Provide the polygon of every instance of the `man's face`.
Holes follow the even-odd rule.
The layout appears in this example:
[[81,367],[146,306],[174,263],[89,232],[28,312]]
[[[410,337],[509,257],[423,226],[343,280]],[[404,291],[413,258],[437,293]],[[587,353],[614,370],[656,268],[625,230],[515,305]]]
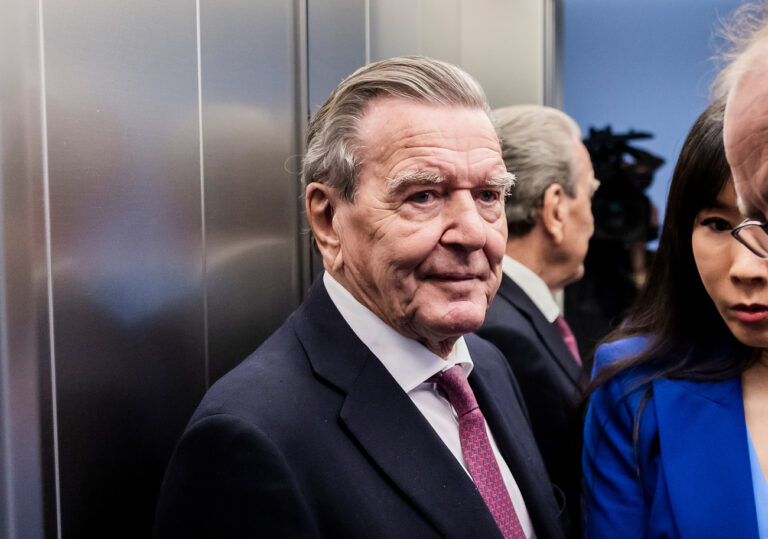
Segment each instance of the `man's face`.
[[332,274],[360,301],[398,332],[421,342],[443,358],[460,335],[477,330],[483,322],[486,310],[499,286],[506,236],[504,193],[508,177],[494,130],[483,110],[422,104],[400,99],[386,98],[375,100],[368,106],[359,126],[363,157],[355,203],[338,202],[335,209],[334,226],[340,241],[340,260]]
[[599,184],[595,177],[589,154],[586,148],[582,142],[576,141],[574,153],[577,165],[578,175],[576,180],[574,198],[566,197],[564,202],[565,214],[565,225],[562,246],[566,254],[564,263],[567,267],[566,280],[560,285],[564,286],[580,279],[584,273],[583,261],[587,253],[589,241],[594,231],[594,222],[591,207],[592,198]]
[[763,220],[768,216],[768,62],[763,57],[756,69],[745,74],[732,91],[727,102],[724,130],[724,140],[727,158],[731,168],[736,190],[741,200],[745,214]]

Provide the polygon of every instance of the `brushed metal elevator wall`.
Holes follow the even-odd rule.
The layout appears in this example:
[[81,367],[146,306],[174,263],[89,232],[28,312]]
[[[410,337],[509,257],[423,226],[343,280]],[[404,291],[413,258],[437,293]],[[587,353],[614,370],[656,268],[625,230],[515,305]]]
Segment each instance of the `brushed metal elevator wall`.
[[50,364],[46,247],[45,190],[43,159],[43,141],[37,4],[16,1],[3,5],[0,21],[0,538],[43,537],[45,522],[44,507],[53,507],[53,468],[42,464],[52,462],[53,446],[50,420],[44,429],[41,424],[41,417],[50,418],[50,383],[41,385],[40,380],[50,380],[48,368]]
[[[294,310],[322,262],[310,249],[300,210],[302,203],[298,177],[305,122],[343,77],[368,61],[396,54],[428,54],[464,65],[480,79],[497,104],[541,100],[542,60],[528,57],[509,47],[500,33],[492,57],[475,42],[484,31],[481,21],[517,15],[509,25],[529,27],[527,52],[541,47],[540,10],[525,0],[412,0],[210,0],[124,1],[6,0],[0,25],[0,538],[149,537],[160,482],[172,448],[208,386],[256,348]],[[514,58],[517,64],[498,69],[499,58]]]
[[148,1],[126,2],[110,0],[90,3],[43,2],[50,211],[51,266],[61,531],[64,537],[93,537],[112,533],[146,535],[153,510],[147,492],[155,491],[163,460],[172,443],[171,432],[177,432],[205,386],[206,351],[204,346],[205,250],[202,243],[195,9],[187,2],[172,0],[160,12]]
[[194,2],[177,0],[165,2],[103,0],[95,3],[47,2],[43,3],[50,201],[52,283],[62,535],[69,537],[96,536],[118,523],[120,536],[144,536],[150,527],[157,489],[172,445],[208,385],[253,350],[298,303],[297,232],[297,188],[295,177],[284,170],[285,159],[297,151],[292,61],[293,5],[285,2],[199,2],[199,19]]
[[182,1],[82,2],[13,0],[3,18],[2,84],[0,126],[2,153],[2,340],[2,471],[0,537],[147,537],[150,532],[158,488],[173,445],[207,387],[260,344],[300,301],[297,159],[300,150],[295,2]]

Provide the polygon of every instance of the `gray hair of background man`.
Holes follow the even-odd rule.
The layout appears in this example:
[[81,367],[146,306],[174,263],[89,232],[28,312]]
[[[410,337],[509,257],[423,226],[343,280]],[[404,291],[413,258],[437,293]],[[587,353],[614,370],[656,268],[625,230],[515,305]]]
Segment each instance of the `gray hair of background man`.
[[721,21],[720,28],[717,33],[720,38],[725,41],[719,56],[725,65],[716,78],[712,86],[712,94],[713,100],[727,95],[740,79],[742,75],[755,65],[757,59],[768,57],[768,0],[763,2],[745,4],[736,9],[730,17]]
[[384,96],[440,105],[482,109],[489,115],[489,109],[484,91],[476,80],[459,68],[448,63],[424,57],[410,56],[388,59],[369,64],[359,69],[342,81],[310,121],[307,129],[306,150],[302,172],[302,182],[305,187],[312,182],[324,183],[338,190],[345,200],[353,202],[357,186],[357,174],[362,163],[363,153],[359,143],[358,126],[367,106],[373,100]]
[[492,113],[501,145],[502,153],[508,172],[515,174],[517,181],[506,201],[507,224],[510,237],[521,237],[529,233],[536,224],[546,188],[555,183],[560,184],[569,196],[575,196],[575,186],[578,173],[573,144],[581,140],[581,129],[568,115],[554,108],[536,105],[521,105],[495,109]]

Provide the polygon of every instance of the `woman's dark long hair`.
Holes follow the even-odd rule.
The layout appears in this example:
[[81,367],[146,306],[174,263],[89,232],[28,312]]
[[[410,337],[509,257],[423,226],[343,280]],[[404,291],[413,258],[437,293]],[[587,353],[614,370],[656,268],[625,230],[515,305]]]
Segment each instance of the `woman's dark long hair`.
[[730,170],[726,160],[722,134],[725,102],[721,99],[709,106],[695,122],[684,143],[671,182],[665,218],[657,252],[645,287],[641,290],[624,323],[605,338],[603,343],[634,336],[646,336],[649,340],[646,349],[640,354],[604,368],[597,375],[590,388],[595,389],[619,373],[634,369],[642,369],[644,384],[659,378],[717,381],[733,378],[755,361],[751,350],[735,339],[718,312],[702,284],[694,259],[691,240],[696,216],[703,209],[713,207],[717,196],[729,180]]

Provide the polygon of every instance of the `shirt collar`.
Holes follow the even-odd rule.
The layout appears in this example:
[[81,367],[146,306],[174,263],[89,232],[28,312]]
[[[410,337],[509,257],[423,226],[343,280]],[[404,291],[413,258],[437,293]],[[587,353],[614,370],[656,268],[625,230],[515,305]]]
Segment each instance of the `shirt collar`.
[[344,319],[358,337],[381,362],[404,391],[408,393],[437,373],[456,364],[461,364],[467,376],[472,371],[473,363],[463,337],[459,338],[445,360],[430,351],[422,344],[399,333],[354,298],[351,293],[347,290],[327,272],[324,272],[323,281],[330,298]]
[[552,323],[560,314],[560,310],[550,290],[546,284],[537,274],[527,267],[509,256],[505,254],[502,264],[502,271],[520,287],[523,291],[532,301],[542,313],[548,322]]

